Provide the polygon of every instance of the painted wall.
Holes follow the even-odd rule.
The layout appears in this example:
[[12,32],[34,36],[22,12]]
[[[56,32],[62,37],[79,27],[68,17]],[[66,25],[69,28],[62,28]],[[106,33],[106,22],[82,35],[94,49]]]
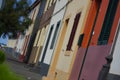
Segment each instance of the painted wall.
[[[120,46],[120,30],[118,30],[118,32],[117,36],[118,34],[117,39],[115,46],[115,49],[113,55],[113,60],[111,64],[111,67],[109,73],[112,75],[109,77],[113,79],[110,80],[120,79],[120,75],[119,77],[120,73],[118,66],[119,68],[120,65],[119,60],[120,54],[119,56],[120,48],[119,50]],[[111,34],[110,38],[109,42],[113,41],[112,39],[111,41],[111,37],[115,37],[112,35],[114,34],[115,34],[117,30],[116,31],[116,27],[120,27],[120,0],[119,2],[116,14],[113,25],[115,27],[111,29],[114,30],[112,32],[113,34]],[[116,42],[114,42],[114,43],[115,43]],[[112,77],[113,77],[114,78],[112,78]]]
[[[44,40],[45,42],[46,35],[48,31],[49,24],[51,19],[51,16],[53,12],[55,4],[56,3],[53,4],[54,3],[49,2],[51,1],[49,0],[47,0],[45,6],[44,5],[45,8],[43,12],[44,12],[42,16],[41,14],[39,25],[40,23],[39,28],[39,29],[36,33],[35,42],[34,40],[33,48],[31,52],[32,52],[30,56],[29,62],[30,64],[34,64],[37,65],[39,60],[39,56],[40,57],[43,46]],[[50,4],[52,4],[54,5],[49,6]],[[55,0],[51,0],[53,2]],[[41,40],[42,42],[43,43],[40,42]]]
[[40,2],[38,4],[40,5],[38,11],[35,21],[32,33],[30,37],[29,43],[27,47],[28,47],[26,53],[26,55],[24,60],[27,64],[28,63],[31,55],[32,49],[35,39],[38,29],[39,29],[41,17],[43,13],[46,2],[46,0],[36,0],[36,2]]
[[36,17],[38,13],[40,4],[39,4],[35,6],[32,10],[29,16],[32,20],[32,24],[27,28],[29,29],[26,29],[25,33],[26,32],[24,37],[22,41],[21,37],[19,37],[17,47],[18,45],[19,50],[20,50],[22,51],[18,53],[20,53],[19,59],[22,61],[26,55],[26,53],[28,45],[30,38],[30,37],[32,33],[35,21]]
[[22,48],[24,44],[24,35],[20,35],[17,41],[16,50],[17,53],[21,53],[22,52]]
[[[46,11],[45,11],[41,18],[39,29],[43,28],[44,27],[49,24],[51,19],[51,15],[53,14],[55,3],[54,3],[46,9],[48,10]],[[49,5],[50,5],[50,4],[49,3]],[[46,4],[46,6],[47,6],[47,5]]]
[[[109,55],[110,54],[110,50],[113,48],[111,47],[113,43],[111,42],[105,45],[98,45],[90,46],[88,50],[86,58],[85,57],[85,62],[83,66],[82,72],[80,78],[80,80],[84,79],[88,80],[88,79],[92,80],[96,80],[98,79],[98,75],[99,75],[101,68],[102,70],[103,64],[107,64],[106,63],[105,57]],[[99,12],[97,21],[100,21],[99,22],[99,23],[97,22],[96,21],[95,30],[94,28],[95,32],[93,36],[94,36],[94,38],[92,38],[92,42],[95,38],[96,36],[96,39],[98,39],[99,36],[96,35],[100,35],[99,33],[101,30],[102,25],[101,27],[99,26],[103,24],[106,22],[101,23],[103,21],[102,18],[103,17],[105,16],[101,14],[105,13],[107,14],[108,9],[104,11],[105,8],[107,8],[107,5],[110,6],[108,3],[110,1],[106,0],[103,0],[101,5],[100,10]],[[115,33],[114,35],[113,30],[115,30],[116,30],[116,22],[118,22],[118,18],[115,17],[118,16],[119,11],[119,7],[117,6],[118,7],[116,12],[114,13],[116,14],[114,18],[113,17],[113,22],[111,26],[112,28],[110,36],[112,35],[115,36]],[[109,37],[109,39],[113,40],[114,36],[113,38]],[[112,80],[112,77],[111,75],[111,79],[107,79],[110,80]],[[120,78],[118,79],[113,79],[114,80],[119,80]],[[99,17],[99,15],[102,15],[102,16]],[[95,42],[99,41],[97,40],[96,41],[93,42]],[[103,3],[103,7],[102,5]],[[109,19],[108,17],[107,19]]]
[[32,23],[29,27],[26,32],[26,36],[27,35],[31,34],[34,26],[36,17],[38,13],[40,4],[38,4],[32,11],[30,14],[30,18],[31,18],[33,22]]
[[113,25],[113,28],[112,26],[110,37],[108,43],[112,43],[113,41],[116,30],[117,26],[118,26],[118,22],[120,17],[120,1],[119,1],[116,13]]
[[[47,48],[46,55],[45,55],[44,63],[45,63],[47,64],[50,65],[53,54],[53,52],[56,44],[56,40],[58,39],[56,38],[55,42],[54,43],[55,43],[54,48],[53,49],[50,49],[51,44],[57,24],[60,21],[59,30],[58,29],[57,36],[56,37],[58,37],[61,28],[61,24],[62,24],[62,19],[64,15],[64,12],[65,12],[65,8],[63,8],[66,5],[67,2],[67,0],[65,0],[63,1],[63,0],[60,0],[61,1],[57,0],[56,5],[55,5],[55,8],[51,19],[51,18],[50,27],[49,27],[49,31],[51,27],[54,24],[53,31],[52,31],[52,34],[51,34],[50,41],[49,41],[48,48]],[[43,51],[45,50],[43,48],[42,55],[41,54],[40,61],[40,62],[43,55]],[[48,30],[46,41],[47,40],[49,32]],[[61,8],[62,10],[60,10]],[[45,43],[46,46],[46,43]],[[56,14],[56,13],[58,13]],[[63,8],[63,9],[62,9]],[[58,12],[59,11],[59,12]],[[43,47],[44,48],[44,47]]]
[[[115,46],[116,47],[112,48],[113,54],[113,59],[111,64],[109,73],[107,79],[110,80],[119,80],[120,78],[120,72],[119,68],[120,64],[119,62],[120,54],[119,53],[120,49],[119,51],[120,45],[119,47],[120,43],[120,40],[119,42],[120,36],[120,19],[119,17],[119,22],[117,27],[119,27],[118,30],[116,30],[117,33],[115,38],[114,41]],[[111,52],[111,54],[112,54],[112,53]]]
[[[86,15],[90,1],[89,0],[85,0],[83,1],[72,1],[67,7],[66,13],[65,15],[65,19],[69,18],[69,22],[67,28],[67,29],[64,40],[61,52],[60,51],[60,55],[57,65],[57,69],[61,70],[65,72],[68,72],[70,68],[72,60],[73,57],[75,57],[73,56],[77,54],[73,53],[77,51],[75,51],[76,49],[74,48],[76,48],[79,35],[80,35],[81,32],[82,34],[82,29],[84,25],[86,19]],[[78,24],[79,25],[77,29],[76,33],[72,47],[72,50],[70,51],[66,51],[66,49],[69,38],[71,31],[74,21],[75,15],[80,12],[81,12],[81,16]],[[67,52],[68,54],[70,55],[66,56]]]
[[99,46],[90,46],[88,50],[86,58],[82,71],[80,78],[80,80],[84,80],[82,79],[86,80],[90,80],[88,79],[93,80],[97,80],[98,78],[99,72],[101,69],[104,63],[105,65],[106,61],[105,58],[108,54],[109,56],[110,48],[111,50],[111,45],[103,45]]
[[[115,47],[114,54],[113,52],[114,56],[113,54],[113,60],[111,64],[110,72],[111,74],[120,75],[120,69],[119,71],[120,61],[119,63],[120,53],[119,55],[120,49],[119,50],[120,46],[120,29],[119,31],[117,41]],[[119,28],[120,26],[120,20],[118,26]]]
[[[68,18],[70,18],[69,22],[67,27],[68,27],[66,32],[62,48],[62,52],[61,50],[60,55],[57,66],[57,69],[61,70],[65,72],[68,72],[70,68],[72,60],[73,56],[74,58],[75,53],[74,53],[76,49],[75,49],[77,45],[77,41],[80,34],[82,30],[82,26],[83,27],[86,16],[87,11],[90,1],[89,0],[85,0],[81,2],[82,1],[77,0],[79,1],[75,1],[73,0],[67,7],[66,13],[65,16],[66,20]],[[73,24],[75,16],[78,12],[81,12],[81,15],[78,26],[74,40],[72,47],[72,51],[66,51],[66,49],[69,38]],[[64,55],[66,54],[70,54],[68,56]]]
[[17,40],[16,48],[16,52],[20,53],[22,56],[23,52],[24,51],[22,51],[24,46],[25,36],[30,35],[32,32],[32,28],[33,30],[34,23],[37,13],[39,5],[35,7],[31,12],[29,16],[32,20],[33,22],[28,28],[26,31],[26,34],[24,35],[20,34],[20,35]]
[[16,39],[9,39],[7,45],[7,47],[15,48],[16,43]]
[[49,26],[48,24],[47,26],[42,28],[38,42],[37,47],[38,45],[38,50],[36,52],[35,63],[38,63],[41,53],[43,45],[44,45],[45,39],[46,38]]
[[[99,9],[99,11],[97,17],[95,21],[94,27],[94,31],[89,34],[94,33],[92,36],[91,44],[89,45],[88,50],[85,48],[84,48],[87,43],[83,44],[82,47],[80,47],[77,53],[75,62],[73,68],[72,73],[70,79],[71,80],[78,80],[78,75],[80,78],[80,80],[97,80],[98,78],[99,73],[102,68],[103,64],[107,63],[106,62],[105,57],[109,55],[111,48],[112,42],[105,45],[97,45],[98,40],[101,30],[103,22],[104,24],[104,20],[107,10],[107,9],[109,5],[109,0],[102,0],[101,5]],[[112,34],[109,35],[112,36],[110,35],[114,36],[113,30],[116,30],[116,25],[115,27],[118,18],[117,17],[115,18],[114,19],[112,27],[113,29],[111,31]],[[91,28],[88,27],[88,31],[90,31]],[[117,14],[118,14],[118,8],[116,13]],[[89,38],[90,37],[85,37],[88,38],[88,39],[85,40],[89,40]],[[108,38],[112,40],[114,39],[112,38]],[[83,58],[85,59],[83,62]],[[116,80],[118,79],[114,79],[112,80]],[[91,9],[90,11],[92,11]],[[117,16],[119,15],[115,15]],[[88,24],[87,22],[86,24]],[[86,50],[86,54],[85,52]],[[81,65],[83,64],[83,66]],[[82,66],[82,69],[81,67]]]
[[[60,32],[60,36],[58,38],[57,46],[56,48],[53,56],[55,57],[53,58],[51,66],[52,66],[51,69],[52,72],[51,72],[50,76],[54,77],[50,79],[47,80],[53,80],[53,79],[57,80],[55,79],[60,80],[68,80],[68,78],[70,74],[73,63],[77,50],[78,46],[77,45],[78,39],[80,34],[82,34],[84,27],[84,26],[86,19],[87,16],[85,15],[87,15],[90,4],[90,0],[86,0],[82,1],[83,0],[73,1],[75,0],[71,1],[70,1],[67,6],[67,7],[63,21],[62,27]],[[70,35],[73,25],[76,14],[79,14],[77,13],[81,12],[81,16],[79,21],[77,30],[76,31],[73,43],[72,48],[70,51],[66,51],[67,44],[69,39]],[[69,17],[68,25],[65,23],[68,21],[66,21]]]
[[43,27],[43,28],[38,30],[36,38],[32,49],[31,55],[29,60],[29,64],[33,64],[37,65],[39,60],[39,58],[41,54],[41,50],[43,45],[45,41],[45,38],[47,33],[45,32],[48,32],[48,27],[50,26],[45,26],[47,27]]
[[24,58],[26,54],[28,43],[30,36],[31,35],[26,35],[24,38],[24,43],[22,44],[24,44],[22,48],[21,55],[19,56],[19,60],[22,61],[23,61]]

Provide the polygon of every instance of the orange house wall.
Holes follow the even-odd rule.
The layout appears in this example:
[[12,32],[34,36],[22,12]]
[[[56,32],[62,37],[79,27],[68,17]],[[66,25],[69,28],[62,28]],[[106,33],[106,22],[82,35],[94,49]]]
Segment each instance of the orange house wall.
[[111,44],[113,41],[116,30],[120,16],[120,0],[119,1],[116,13],[112,27],[109,39],[108,44]]
[[102,1],[98,15],[98,16],[95,26],[94,31],[94,35],[92,37],[91,45],[97,45],[98,40],[102,27],[104,20],[107,9],[109,4],[109,0],[102,0]]
[[82,47],[86,48],[89,40],[90,35],[94,22],[96,14],[98,8],[98,4],[97,4],[96,0],[94,0],[91,5],[90,11],[89,11],[87,20],[85,25],[84,34],[84,38],[82,43]]

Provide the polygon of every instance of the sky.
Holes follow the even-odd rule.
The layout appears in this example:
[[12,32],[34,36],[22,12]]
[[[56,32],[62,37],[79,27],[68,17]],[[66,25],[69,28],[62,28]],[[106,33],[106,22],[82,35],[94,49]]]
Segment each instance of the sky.
[[2,0],[0,0],[0,8],[1,6]]
[[30,5],[36,0],[28,0],[28,2]]
[[[8,40],[8,38],[7,36],[4,40],[1,36],[0,38],[0,43],[7,44]],[[29,0],[27,1],[30,2],[31,5],[35,0]],[[1,2],[3,0],[0,0],[0,4]],[[1,7],[1,3],[0,5]]]
[[[8,38],[4,39],[1,37],[0,38],[0,43],[2,43],[7,44]],[[1,6],[2,0],[0,0],[0,8]]]
[[0,43],[7,44],[8,40],[8,37],[5,38],[5,39],[1,37],[0,38]]

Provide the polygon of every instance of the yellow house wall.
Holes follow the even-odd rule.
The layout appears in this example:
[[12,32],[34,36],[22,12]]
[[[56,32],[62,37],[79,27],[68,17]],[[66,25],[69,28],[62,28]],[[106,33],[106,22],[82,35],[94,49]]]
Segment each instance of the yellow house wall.
[[42,30],[38,30],[36,38],[33,46],[36,46],[38,41],[39,35],[41,31]]
[[[32,11],[30,15],[31,20],[32,18],[32,23],[26,31],[26,36],[29,35],[31,36],[34,26],[35,22],[39,9],[39,8],[41,4],[40,2]],[[33,62],[33,56],[30,56],[29,62]],[[35,40],[35,43],[32,45],[35,46],[36,42]],[[29,40],[28,39],[28,41],[29,41]]]
[[27,35],[31,34],[34,26],[35,20],[39,10],[40,2],[33,10],[31,14],[30,15],[31,20],[33,17],[33,20],[31,21],[33,21],[31,25],[29,27],[26,33],[26,35]]
[[47,0],[44,12],[47,11],[47,10],[52,4],[53,1],[55,3],[56,0]]
[[[41,54],[41,47],[43,47],[46,36],[46,34],[48,31],[49,24],[46,25],[42,28],[39,29],[37,33],[37,35],[35,39],[35,41],[33,47],[38,47],[38,49],[36,49],[35,54],[34,52],[35,57],[33,62],[35,63],[37,63],[39,58]],[[44,11],[43,15],[45,13],[52,4],[52,1],[57,1],[55,0],[47,0]],[[33,58],[33,57],[32,56],[32,58]],[[36,65],[37,65],[38,64],[36,64]]]
[[[73,0],[68,4],[67,8],[64,18],[62,27],[59,38],[58,37],[57,48],[55,50],[55,55],[53,55],[53,58],[52,63],[49,70],[48,76],[43,78],[43,80],[68,80],[72,67],[73,63],[74,62],[76,53],[78,48],[77,44],[79,36],[79,35],[83,33],[84,27],[85,22],[87,17],[88,11],[90,6],[91,0]],[[78,25],[75,35],[71,50],[72,51],[66,51],[67,46],[69,38],[73,25],[76,14],[78,13],[81,12],[81,15]],[[69,21],[68,26],[65,27],[65,20],[68,19],[69,17]]]
[[7,47],[15,48],[16,42],[18,40],[14,39],[9,39],[7,45]]
[[[71,62],[71,61],[76,52],[75,50],[77,50],[76,47],[80,33],[84,32],[81,30],[83,30],[82,27],[84,27],[84,23],[86,19],[86,15],[90,1],[91,0],[76,0],[78,1],[73,0],[68,6],[66,11],[65,18],[66,20],[69,16],[70,19],[68,24],[66,33],[65,38],[63,43],[61,52],[59,53],[61,53],[59,57],[59,59],[57,65],[57,69],[67,72],[68,72],[71,65],[70,66]],[[72,50],[70,51],[66,51],[67,46],[71,31],[73,26],[74,20],[75,17],[77,13],[78,13],[81,12],[81,16],[78,24],[78,28],[77,28],[76,32],[72,46]],[[68,54],[70,55],[65,55]]]
[[45,7],[44,13],[46,10],[47,12],[47,10],[49,3],[50,0],[47,0]]
[[49,25],[47,25],[47,26],[42,28],[41,31],[41,33],[39,33],[40,37],[39,36],[37,47],[38,45],[38,51],[37,49],[36,56],[34,62],[36,63],[38,60],[40,53],[40,49],[43,45],[45,40],[46,34],[47,34]]
[[49,25],[47,25],[47,26],[42,28],[42,32],[39,39],[38,46],[41,45],[39,46],[43,46],[47,32],[48,32]]

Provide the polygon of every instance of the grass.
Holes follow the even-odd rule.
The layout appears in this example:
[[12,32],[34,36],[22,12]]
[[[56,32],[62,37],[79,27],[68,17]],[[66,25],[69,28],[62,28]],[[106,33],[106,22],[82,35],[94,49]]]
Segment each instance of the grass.
[[5,60],[5,55],[4,51],[0,50],[0,64],[2,64]]
[[5,57],[4,53],[3,55],[4,52],[0,50],[0,80],[26,80],[24,79],[20,76],[19,76],[12,71],[9,66],[5,63],[4,64]]
[[4,64],[0,64],[0,80],[25,80],[23,78],[17,75],[12,71],[11,70],[7,64],[3,63]]

